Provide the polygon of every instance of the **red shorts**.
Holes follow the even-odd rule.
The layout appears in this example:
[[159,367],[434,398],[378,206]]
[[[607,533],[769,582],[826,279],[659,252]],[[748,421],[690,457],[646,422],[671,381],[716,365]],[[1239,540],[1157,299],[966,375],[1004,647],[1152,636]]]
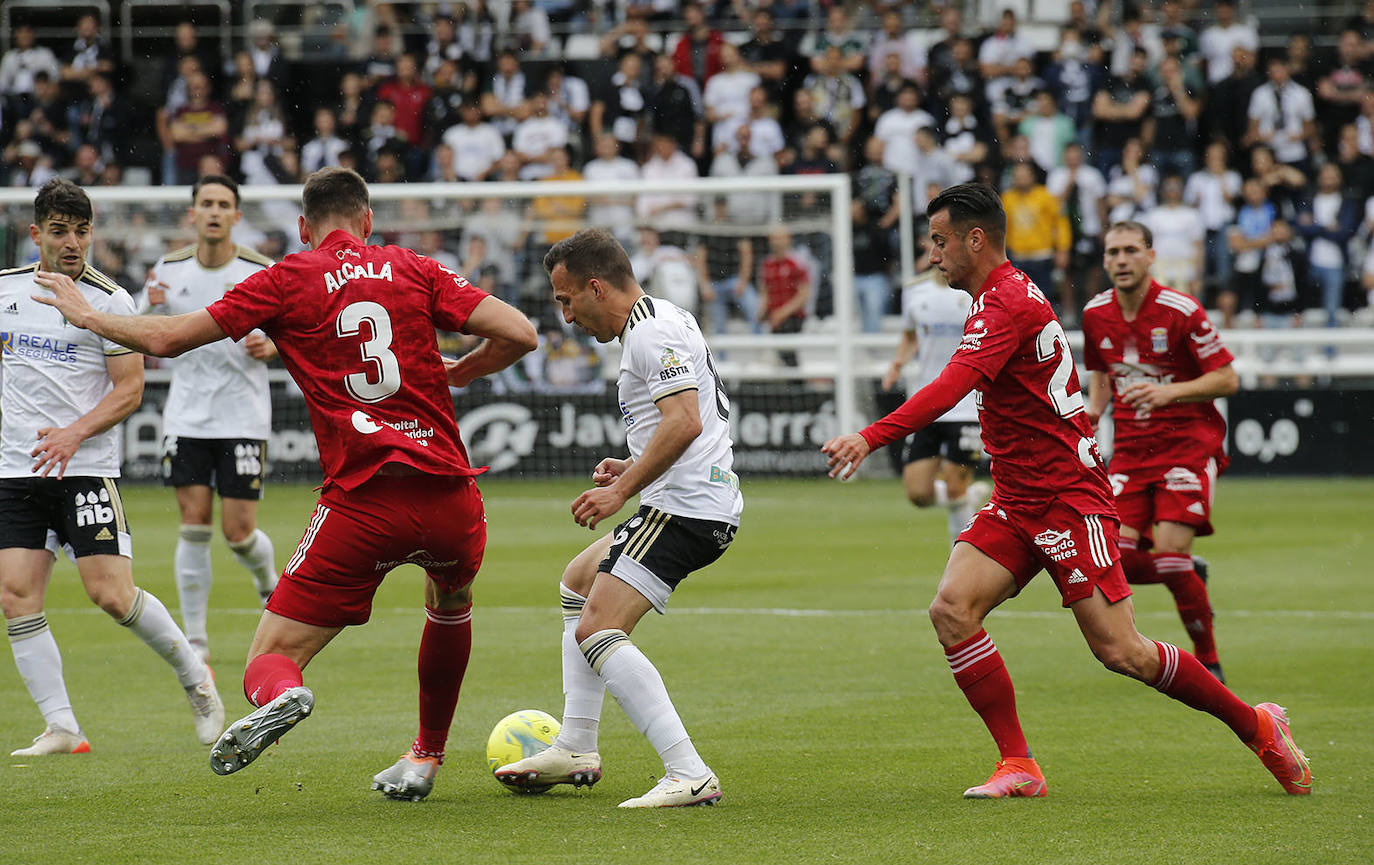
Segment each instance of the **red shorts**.
[[969,543],[1010,571],[1019,590],[1043,569],[1047,571],[1060,591],[1064,607],[1091,596],[1095,588],[1100,588],[1108,601],[1114,603],[1132,595],[1119,562],[1119,525],[1114,517],[1082,514],[1055,500],[1043,512],[1032,514],[1005,509],[995,498],[976,514],[971,524],[956,540]]
[[1215,458],[1201,464],[1179,465],[1160,465],[1119,470],[1119,464],[1114,462],[1109,475],[1122,525],[1135,529],[1144,537],[1150,537],[1152,526],[1161,521],[1174,522],[1193,527],[1197,536],[1207,536],[1215,531],[1209,519],[1218,470]]
[[387,572],[402,564],[418,564],[444,591],[455,591],[473,582],[484,555],[486,524],[481,496],[472,477],[408,476],[375,476],[353,490],[328,489],[322,494],[308,527],[268,603],[266,609],[290,619],[326,628],[366,623],[369,618],[374,594]]

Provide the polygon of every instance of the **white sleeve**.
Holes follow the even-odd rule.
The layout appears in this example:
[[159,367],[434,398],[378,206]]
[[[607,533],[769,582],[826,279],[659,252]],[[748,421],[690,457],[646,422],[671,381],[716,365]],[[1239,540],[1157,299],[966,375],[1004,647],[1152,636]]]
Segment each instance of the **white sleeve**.
[[678,392],[697,388],[697,378],[692,361],[685,329],[650,317],[636,324],[627,345],[630,371],[647,385],[651,398],[655,401]]
[[[130,294],[123,288],[106,296],[106,300],[102,303],[95,304],[104,311],[118,315],[136,316],[139,312]],[[107,356],[126,354],[132,352],[127,347],[107,339],[101,339],[103,353]]]

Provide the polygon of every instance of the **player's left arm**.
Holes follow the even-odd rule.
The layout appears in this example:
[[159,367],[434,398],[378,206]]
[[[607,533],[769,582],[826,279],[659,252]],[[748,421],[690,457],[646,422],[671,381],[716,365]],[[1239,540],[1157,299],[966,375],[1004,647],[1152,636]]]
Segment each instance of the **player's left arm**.
[[1139,412],[1148,412],[1171,403],[1182,402],[1200,402],[1234,395],[1239,390],[1239,377],[1229,363],[1193,379],[1165,384],[1140,382],[1128,387],[1122,394],[1123,401]]
[[1109,374],[1100,370],[1092,370],[1090,374],[1090,390],[1086,410],[1086,414],[1093,428],[1096,428],[1111,399],[1111,387]]
[[686,451],[702,431],[697,388],[689,388],[657,399],[656,405],[661,415],[660,422],[641,455],[630,463],[613,483],[584,492],[572,503],[572,513],[577,524],[593,529],[601,520],[611,517],[621,509],[627,500],[638,493],[668,470]]
[[528,318],[518,310],[493,296],[485,296],[473,309],[463,326],[465,332],[485,339],[480,346],[456,360],[444,359],[449,386],[463,387],[480,377],[504,369],[529,352],[538,348],[538,335]]
[[106,368],[113,388],[88,412],[66,427],[44,427],[37,430],[38,442],[29,455],[36,459],[31,471],[47,478],[55,470],[59,479],[63,477],[68,464],[84,441],[109,429],[132,414],[141,403],[144,383],[143,355],[132,352],[106,356]]
[[226,334],[205,309],[174,316],[123,315],[95,310],[72,278],[62,273],[39,271],[34,280],[51,294],[33,295],[34,300],[57,308],[69,323],[141,353],[161,357],[175,357],[191,349],[225,338]]

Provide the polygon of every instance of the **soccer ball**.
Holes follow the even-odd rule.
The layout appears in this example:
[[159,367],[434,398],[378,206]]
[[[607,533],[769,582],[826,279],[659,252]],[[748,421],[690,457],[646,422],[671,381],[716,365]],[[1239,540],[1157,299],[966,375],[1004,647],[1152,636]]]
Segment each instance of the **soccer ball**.
[[[499,767],[532,756],[550,746],[558,735],[561,725],[557,719],[545,712],[535,709],[527,709],[518,711],[506,716],[497,723],[489,736],[486,755],[489,770],[493,772]],[[542,792],[550,787],[522,789],[518,792],[535,793]]]

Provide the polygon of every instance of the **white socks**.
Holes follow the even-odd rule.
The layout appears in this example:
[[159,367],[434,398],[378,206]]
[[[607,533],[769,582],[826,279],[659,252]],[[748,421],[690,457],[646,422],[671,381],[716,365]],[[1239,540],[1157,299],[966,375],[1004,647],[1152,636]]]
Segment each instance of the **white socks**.
[[60,652],[42,612],[6,620],[8,634],[17,668],[28,690],[41,712],[48,726],[79,734],[81,730],[72,709],[63,678]]
[[606,629],[593,634],[581,643],[580,648],[591,667],[600,677],[632,722],[646,737],[664,761],[666,774],[681,778],[699,778],[711,773],[693,746],[682,722],[672,703],[660,674],[652,664],[620,629]]
[[174,559],[174,569],[182,617],[186,636],[191,640],[204,645],[208,644],[207,621],[208,602],[212,583],[212,570],[210,544],[212,529],[207,525],[182,524],[179,529]]
[[560,583],[560,592],[564,618],[564,627],[562,637],[562,665],[565,702],[561,730],[553,745],[577,753],[597,750],[599,721],[604,699],[605,685],[588,664],[578,645],[575,634],[586,598]]
[[192,688],[204,682],[210,675],[209,669],[192,647],[187,638],[177,626],[165,607],[156,597],[139,588],[128,615],[119,620],[119,624],[127,627],[172,666],[183,688]]
[[278,578],[274,558],[274,549],[269,537],[260,529],[256,529],[245,540],[236,543],[229,542],[229,546],[236,558],[251,574],[260,598],[265,602],[275,587]]

